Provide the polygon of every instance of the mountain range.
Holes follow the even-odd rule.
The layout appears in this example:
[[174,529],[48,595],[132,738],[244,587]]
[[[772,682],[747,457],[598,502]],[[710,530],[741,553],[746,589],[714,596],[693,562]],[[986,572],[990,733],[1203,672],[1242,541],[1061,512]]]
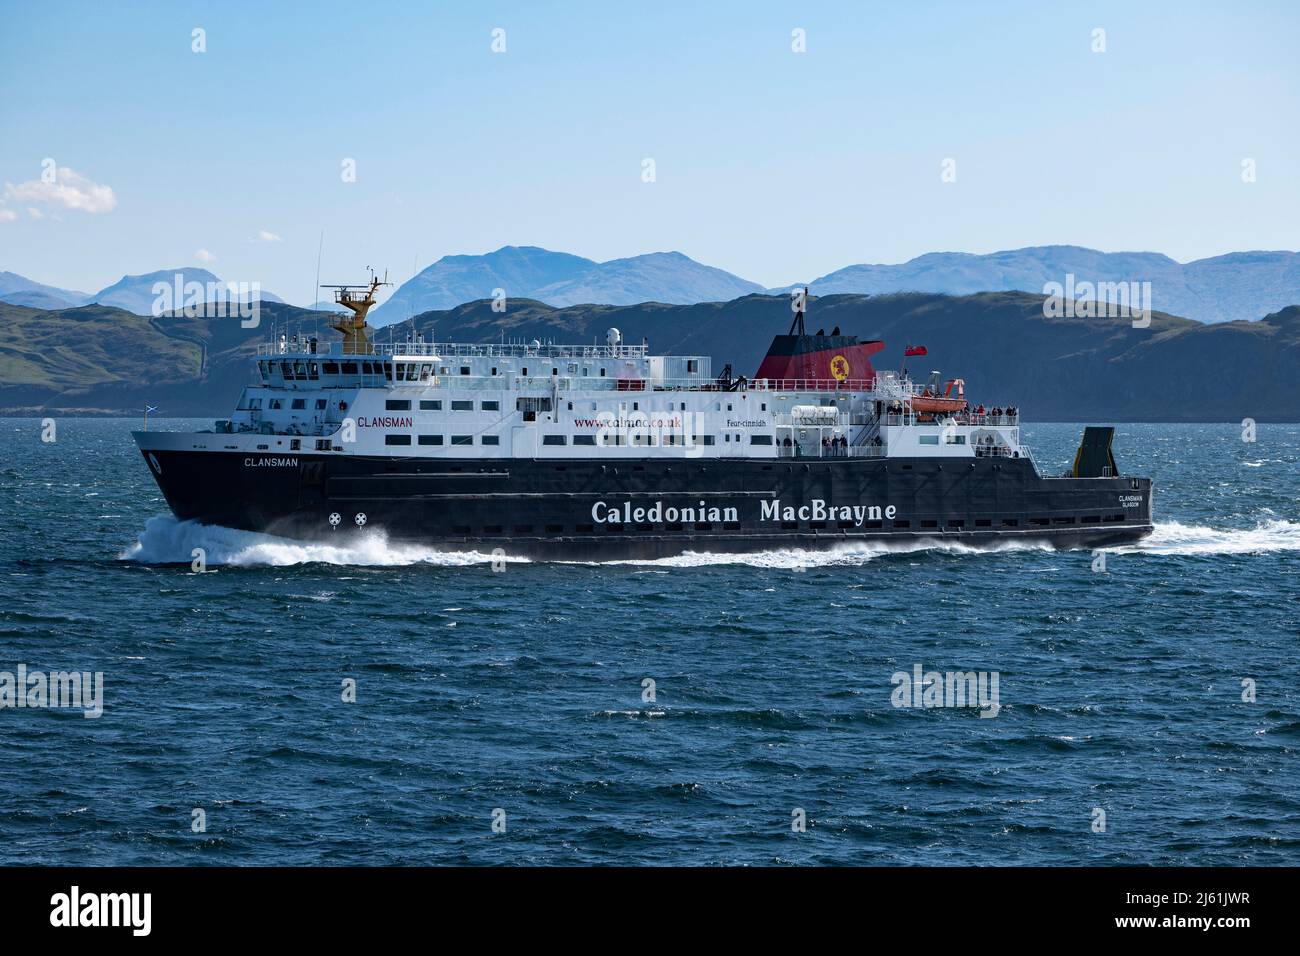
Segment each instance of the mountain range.
[[[1041,295],[1012,291],[950,296],[928,293],[814,296],[809,302],[808,326],[885,340],[887,346],[875,362],[878,368],[898,367],[905,344],[926,344],[929,354],[912,368],[923,375],[933,368],[963,379],[974,402],[1019,405],[1033,421],[1300,421],[1300,306],[1291,306],[1260,319],[1208,325],[1161,313],[1152,314],[1149,328],[1135,328],[1127,318],[1048,318]],[[48,311],[0,303],[0,415],[138,414],[146,403],[160,406],[162,416],[226,417],[251,376],[253,356],[271,329],[304,331],[332,339],[319,313],[268,301],[261,308],[261,328],[244,329],[235,318],[211,319],[178,315],[146,317],[103,305]],[[692,304],[577,305],[559,308],[533,300],[511,299],[502,314],[486,299],[417,315],[413,329],[437,341],[514,341],[603,342],[606,329],[617,326],[630,343],[646,337],[657,352],[711,355],[715,372],[730,362],[737,374],[753,374],[773,335],[788,330],[792,316],[787,296],[750,294],[729,301]],[[405,336],[406,326],[378,332],[378,341]]]
[[430,310],[451,308],[466,302],[493,297],[500,288],[506,298],[529,298],[560,307],[584,303],[624,305],[655,301],[674,304],[730,300],[746,294],[764,291],[763,287],[716,268],[705,266],[678,252],[654,253],[604,262],[530,246],[508,246],[484,255],[445,256],[397,288],[391,297],[373,311],[371,321],[379,327]]
[[[1183,264],[1158,253],[1135,252],[1106,253],[1075,246],[1039,246],[981,255],[943,252],[923,255],[901,264],[862,264],[848,266],[807,282],[814,294],[887,294],[914,292],[964,295],[987,291],[1022,291],[1042,295],[1049,283],[1119,283],[1150,283],[1151,308],[1207,323],[1258,318],[1300,302],[1300,253],[1281,251],[1238,252]],[[431,310],[443,310],[501,293],[507,300],[532,299],[560,308],[580,304],[632,305],[642,303],[688,304],[729,301],[754,292],[781,292],[700,263],[678,252],[661,252],[602,262],[531,246],[507,246],[487,254],[445,256],[405,282],[371,313],[371,322],[379,327]],[[205,269],[173,269],[125,277],[94,295],[56,288],[8,272],[0,273],[0,300],[48,310],[97,302],[148,315],[153,302],[152,286],[156,281],[171,282],[176,274],[201,282],[221,281]],[[329,302],[317,302],[317,308],[333,308]],[[266,291],[263,300],[281,301]]]
[[[175,289],[178,277],[182,290],[187,283],[196,282],[204,287],[204,301],[210,301],[207,290],[216,287],[224,290],[226,282],[208,270],[199,268],[174,268],[137,275],[127,275],[96,293],[91,294],[45,285],[11,272],[0,272],[0,301],[48,310],[66,309],[89,304],[112,306],[138,315],[151,316],[154,302],[158,297],[153,290],[158,282]],[[265,301],[280,302],[279,297],[262,290],[257,297]]]

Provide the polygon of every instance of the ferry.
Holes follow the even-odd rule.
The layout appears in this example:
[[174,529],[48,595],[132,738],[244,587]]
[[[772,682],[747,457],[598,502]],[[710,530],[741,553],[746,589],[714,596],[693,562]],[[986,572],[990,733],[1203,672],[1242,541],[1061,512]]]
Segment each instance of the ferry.
[[872,368],[884,342],[806,330],[804,300],[799,298],[789,334],[776,335],[754,376],[734,376],[729,365],[715,376],[709,355],[656,355],[610,328],[602,345],[457,344],[428,341],[412,331],[404,342],[378,343],[365,319],[382,283],[377,277],[364,286],[335,286],[337,341],[282,333],[258,349],[255,383],[244,388],[232,416],[200,432],[134,431],[134,439],[176,518],[304,540],[336,541],[381,530],[389,539],[449,549],[564,560],[645,559],[684,553],[826,548],[874,542],[944,541],[979,546],[1026,540],[1063,548],[1100,548],[1138,540],[1152,530],[1152,480],[1119,473],[1112,449],[1114,427],[1086,426],[1072,466],[1064,475],[1043,475],[1022,438],[1019,408],[970,403],[961,380],[914,382],[906,372]]

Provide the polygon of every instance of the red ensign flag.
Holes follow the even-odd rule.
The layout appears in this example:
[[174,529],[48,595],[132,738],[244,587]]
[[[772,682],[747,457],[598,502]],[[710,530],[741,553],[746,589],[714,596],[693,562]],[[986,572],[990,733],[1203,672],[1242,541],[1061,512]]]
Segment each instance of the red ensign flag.
[[924,356],[928,354],[925,346],[909,346],[911,345],[905,347],[905,357],[916,356]]

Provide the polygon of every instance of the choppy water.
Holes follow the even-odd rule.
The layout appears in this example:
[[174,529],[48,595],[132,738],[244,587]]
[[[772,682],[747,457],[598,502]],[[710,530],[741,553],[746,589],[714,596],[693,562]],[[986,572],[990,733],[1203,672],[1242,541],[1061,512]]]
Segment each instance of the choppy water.
[[[1256,444],[1242,443],[1238,426],[1121,426],[1116,447],[1122,468],[1155,476],[1158,531],[1146,543],[1109,552],[1106,573],[1093,572],[1093,554],[1022,548],[983,553],[951,548],[707,556],[611,565],[510,563],[499,574],[480,556],[387,545],[380,533],[339,549],[175,523],[128,437],[133,421],[64,420],[48,445],[36,420],[0,420],[0,671],[103,671],[103,716],[53,709],[0,709],[0,863],[1137,863],[1300,864],[1300,467],[1300,425],[1261,425]],[[923,669],[998,672],[1000,711],[894,708],[892,673]],[[1081,429],[1045,424],[1025,430],[1044,468],[1064,469]],[[206,549],[210,572],[190,573],[191,548]],[[356,680],[356,703],[341,701],[343,680]],[[1243,679],[1256,681],[1257,701],[1243,702]],[[193,832],[194,809],[206,812],[206,833]],[[504,810],[505,833],[493,833],[493,811]],[[655,701],[642,701],[644,679],[655,681]],[[1105,811],[1105,832],[1093,832],[1096,807]],[[800,808],[808,829],[791,830]]]

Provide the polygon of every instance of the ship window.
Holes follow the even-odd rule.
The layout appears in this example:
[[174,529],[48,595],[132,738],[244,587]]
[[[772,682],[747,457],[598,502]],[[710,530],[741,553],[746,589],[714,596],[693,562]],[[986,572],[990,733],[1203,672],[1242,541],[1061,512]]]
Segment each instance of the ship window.
[[772,436],[767,434],[758,435],[758,433],[750,436],[751,445],[772,445]]
[[473,411],[473,402],[469,400],[453,400],[451,403],[451,409],[454,411]]
[[947,523],[947,527],[959,529],[964,528],[964,520],[960,519],[950,519]]
[[481,402],[481,409],[484,411],[499,411],[500,405],[498,400],[485,400]]
[[305,364],[300,361],[294,363],[294,373],[299,378],[305,378],[307,373],[306,372]]
[[606,376],[606,369],[601,367],[600,372],[600,376],[602,377]]
[[534,530],[534,526],[530,524],[517,524],[513,526],[513,533],[518,534],[531,534]]
[[962,445],[966,443],[966,436],[961,434],[953,434],[946,436],[946,443],[953,444]]
[[1094,516],[1084,516],[1080,518],[1081,523],[1100,523],[1100,516]]
[[937,528],[937,520],[922,520],[921,525],[922,528]]
[[572,444],[576,445],[593,446],[596,444],[594,435],[574,435]]
[[1120,522],[1124,521],[1125,517],[1123,514],[1113,514],[1105,517],[1104,520],[1107,522]]
[[411,443],[411,436],[408,434],[387,434],[385,437],[385,444],[389,446],[409,446]]
[[483,435],[481,439],[481,444],[487,446],[495,446],[499,445],[499,436],[495,435]]
[[558,367],[553,367],[551,372],[552,376],[557,376],[558,374]]
[[783,530],[798,530],[799,526],[798,522],[792,521],[784,521],[780,524]]
[[910,528],[910,520],[904,519],[894,519],[891,526],[896,529],[905,529]]
[[318,363],[312,361],[309,365],[309,375],[310,379],[315,380],[319,379],[319,368]]
[[400,400],[390,399],[385,401],[385,409],[389,411],[403,411],[410,410],[411,406],[410,400]]
[[1017,527],[1019,523],[1017,518],[1003,518],[1001,522],[1004,527]]
[[692,359],[687,359],[687,371],[690,373],[694,373],[698,371],[698,360]]
[[724,435],[724,441],[729,443],[730,441],[730,434],[728,433]]
[[483,532],[487,534],[500,534],[503,530],[502,526],[498,525],[489,525],[483,527]]
[[698,531],[711,531],[713,527],[711,523],[707,522],[696,522],[694,528]]
[[441,400],[421,400],[419,404],[420,411],[436,411],[441,410],[442,406]]
[[761,403],[761,411],[766,411],[767,407],[766,403]]
[[425,363],[421,365],[420,377],[421,381],[428,381],[432,374],[432,369],[433,367],[431,363]]
[[342,375],[354,375],[358,373],[358,364],[355,362],[344,362],[341,366]]
[[918,440],[920,445],[938,445],[938,435],[921,435]]
[[472,445],[473,441],[473,436],[469,435],[453,435],[451,441],[451,445]]
[[469,366],[461,366],[459,370],[459,375],[466,376],[470,375],[471,370]]
[[707,446],[711,446],[715,444],[715,435],[704,435],[703,438],[703,445]]
[[300,399],[293,399],[291,405],[291,409],[296,410],[305,410],[305,399],[298,398]]
[[491,367],[491,375],[495,377],[498,373],[498,371],[497,367]]
[[282,408],[282,400],[277,398],[272,398],[269,402],[269,409],[274,410],[278,410]]
[[293,375],[291,363],[287,362],[281,362],[281,371],[283,378],[293,380]]
[[522,367],[521,370],[521,375],[526,377],[528,374],[528,368],[526,367]]
[[1055,519],[1055,523],[1061,525],[1075,524],[1075,518],[1071,516],[1068,517],[1058,517]]
[[878,520],[869,520],[865,522],[865,527],[869,529],[879,529],[883,527],[882,521]]
[[991,519],[976,519],[976,527],[991,527]]
[[471,530],[469,526],[453,526],[452,530],[454,534],[468,535]]
[[290,442],[290,450],[296,451],[301,449],[301,439],[292,439]]
[[[392,379],[392,362],[384,362],[382,365],[382,374],[387,378]],[[376,373],[380,372],[380,363],[376,363]]]
[[414,381],[418,380],[419,367],[418,363],[399,363],[399,380]]
[[590,524],[579,524],[574,527],[577,533],[590,533],[594,532],[594,526]]
[[325,362],[323,365],[323,370],[324,374],[331,375],[339,374],[339,364],[335,362]]
[[443,436],[440,434],[433,435],[429,434],[422,434],[418,436],[418,444],[424,446],[441,446],[443,443]]
[[371,362],[361,362],[361,370],[362,374],[369,375],[373,374],[374,370],[373,366]]
[[543,436],[543,445],[566,445],[566,436],[562,435],[551,434]]
[[1050,519],[1042,517],[1030,518],[1030,524],[1037,526],[1045,526],[1050,525]]

